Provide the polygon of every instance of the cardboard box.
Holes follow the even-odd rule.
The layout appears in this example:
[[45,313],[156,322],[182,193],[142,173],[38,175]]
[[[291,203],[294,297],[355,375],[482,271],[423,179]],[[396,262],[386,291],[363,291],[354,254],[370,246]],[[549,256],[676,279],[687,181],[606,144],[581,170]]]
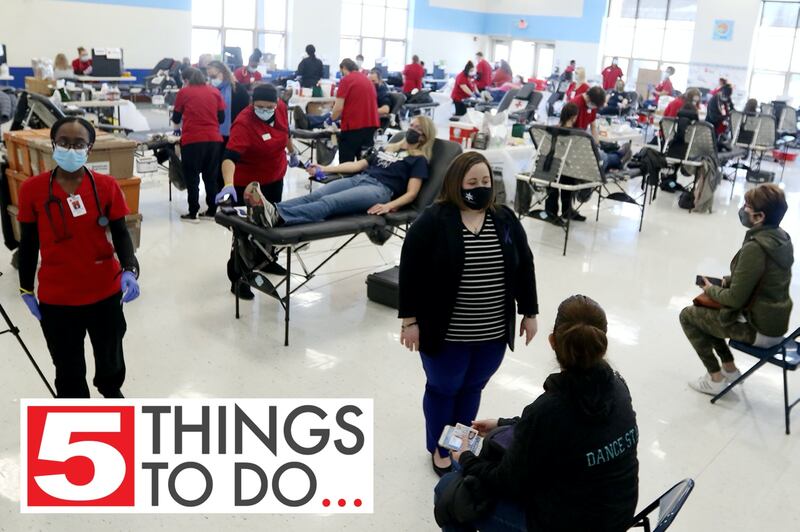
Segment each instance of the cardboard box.
[[55,81],[52,79],[42,79],[29,76],[25,76],[25,89],[29,92],[43,95],[49,97],[55,92]]
[[[134,161],[134,153],[137,146],[137,142],[109,135],[98,136],[88,159],[87,167],[96,172],[111,175],[118,179],[125,179],[133,177]],[[30,158],[33,175],[52,170],[55,166],[52,156],[52,144],[49,138],[45,139],[35,138],[29,141]]]
[[125,197],[126,203],[131,213],[138,213],[139,209],[139,200],[141,179],[137,177],[117,180],[118,183]]
[[658,70],[644,69],[639,68],[636,86],[636,91],[642,99],[642,101],[650,99],[652,96],[652,89],[661,82],[662,72]]

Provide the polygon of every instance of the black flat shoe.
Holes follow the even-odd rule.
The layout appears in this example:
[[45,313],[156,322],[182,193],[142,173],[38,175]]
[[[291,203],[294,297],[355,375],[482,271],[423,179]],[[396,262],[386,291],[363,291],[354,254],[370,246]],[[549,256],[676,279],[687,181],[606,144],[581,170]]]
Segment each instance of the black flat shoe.
[[453,471],[452,458],[451,459],[451,465],[447,467],[440,467],[435,464],[434,460],[434,456],[435,455],[431,454],[432,466],[435,473],[440,477],[444,476],[444,475]]

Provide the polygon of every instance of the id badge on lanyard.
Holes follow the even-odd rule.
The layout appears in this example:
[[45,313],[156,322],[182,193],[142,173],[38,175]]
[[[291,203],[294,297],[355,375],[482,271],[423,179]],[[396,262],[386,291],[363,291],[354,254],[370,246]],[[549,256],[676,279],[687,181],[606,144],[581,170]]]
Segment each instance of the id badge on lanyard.
[[76,218],[87,214],[87,210],[82,199],[80,195],[77,194],[73,195],[69,195],[67,199],[67,203],[69,207],[71,213],[74,218]]

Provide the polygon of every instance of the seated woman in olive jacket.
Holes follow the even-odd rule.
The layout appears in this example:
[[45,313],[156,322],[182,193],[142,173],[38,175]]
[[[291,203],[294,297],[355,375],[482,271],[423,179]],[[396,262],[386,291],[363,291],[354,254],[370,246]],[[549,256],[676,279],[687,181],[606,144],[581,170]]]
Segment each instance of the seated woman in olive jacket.
[[748,229],[742,246],[731,263],[731,275],[723,278],[719,287],[704,277],[704,292],[717,308],[696,305],[684,308],[680,315],[680,322],[687,338],[694,348],[707,371],[702,377],[689,383],[690,387],[701,393],[716,395],[741,375],[734,362],[733,356],[726,342],[726,338],[765,347],[779,343],[788,329],[792,305],[790,294],[791,272],[793,261],[793,246],[789,235],[779,226],[788,208],[783,191],[776,184],[759,185],[745,194],[745,203],[739,212],[740,221]]

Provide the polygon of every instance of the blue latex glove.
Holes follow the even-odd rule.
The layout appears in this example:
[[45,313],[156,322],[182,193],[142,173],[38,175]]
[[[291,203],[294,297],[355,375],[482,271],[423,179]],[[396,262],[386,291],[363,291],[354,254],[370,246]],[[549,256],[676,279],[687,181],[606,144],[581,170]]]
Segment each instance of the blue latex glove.
[[181,129],[179,128],[177,128],[173,130],[173,135],[177,136],[181,136]]
[[124,271],[121,280],[121,289],[123,293],[122,299],[122,303],[128,303],[136,299],[140,294],[140,289],[134,274],[129,271]]
[[215,204],[220,204],[223,200],[226,195],[229,195],[231,199],[234,203],[238,201],[237,195],[234,186],[230,185],[223,187],[221,191],[215,196]]
[[22,298],[31,313],[37,320],[41,321],[42,318],[37,299],[33,294],[22,294]]
[[315,176],[314,176],[316,180],[321,180],[327,176],[320,166],[316,166],[315,169]]
[[289,166],[293,168],[300,166],[300,162],[299,158],[296,153],[293,153],[289,154]]
[[325,119],[324,124],[326,126],[332,126],[334,123],[329,114],[329,116]]

